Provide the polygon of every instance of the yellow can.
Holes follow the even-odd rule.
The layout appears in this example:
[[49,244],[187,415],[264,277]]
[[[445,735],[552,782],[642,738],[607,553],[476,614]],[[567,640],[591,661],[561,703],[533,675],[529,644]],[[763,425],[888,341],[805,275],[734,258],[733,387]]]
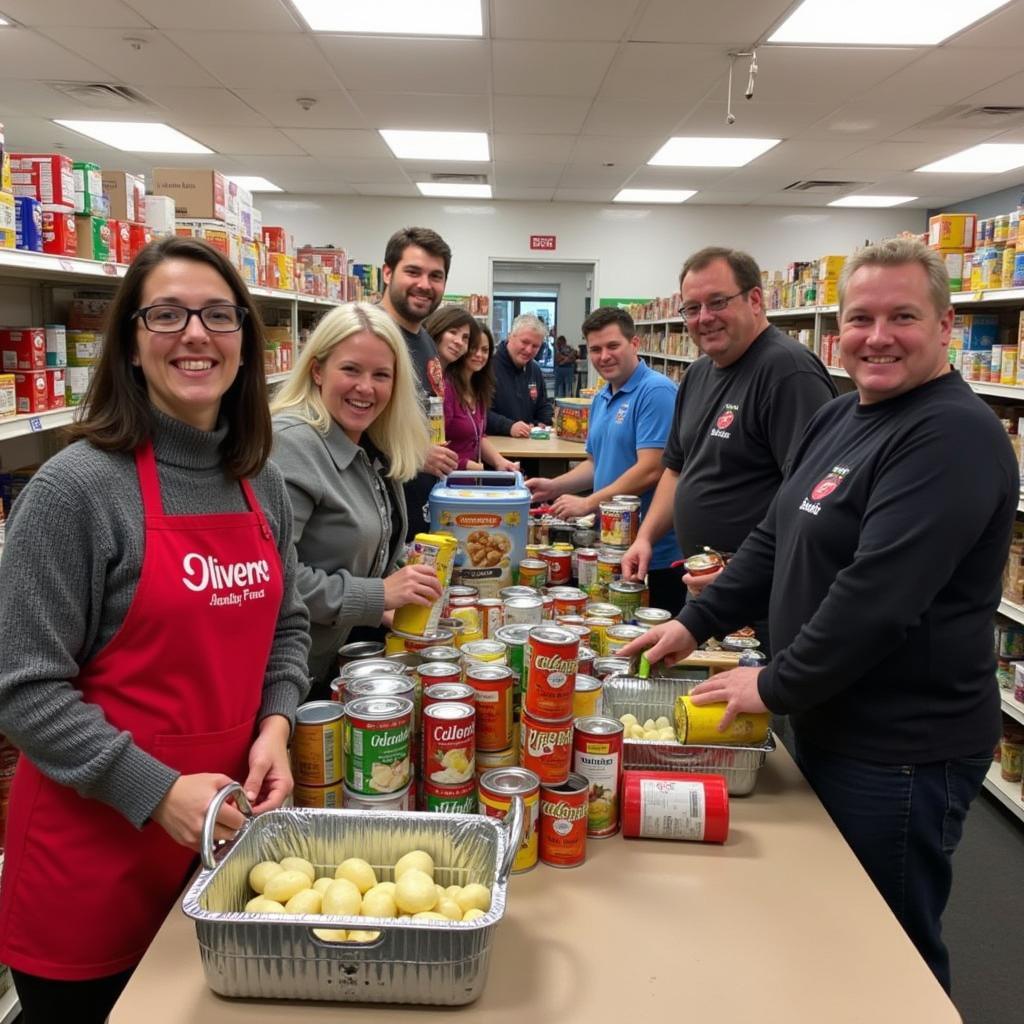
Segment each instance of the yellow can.
[[698,706],[693,704],[689,696],[677,696],[674,711],[676,734],[680,743],[691,744],[755,745],[763,743],[767,736],[770,722],[770,714],[739,713],[726,730],[720,732],[718,728],[728,705],[723,702]]
[[482,774],[478,781],[479,812],[490,817],[505,818],[514,796],[519,796],[523,799],[526,824],[524,838],[513,862],[512,873],[518,873],[531,870],[538,862],[540,779],[534,772],[520,767],[511,766],[493,768]]
[[[449,586],[458,543],[455,537],[447,534],[433,534],[421,533],[416,535],[408,553],[407,564],[423,564],[433,566],[443,591]],[[443,594],[429,606],[406,605],[396,610],[393,621],[394,631],[420,635],[435,632],[443,611],[444,599]]]
[[325,786],[309,786],[296,783],[293,788],[292,799],[295,807],[319,808],[342,808],[344,804],[343,794],[344,790],[344,784],[342,780],[333,784]]
[[443,398],[431,396],[428,401],[428,417],[430,426],[431,442],[435,445],[442,445],[446,442]]
[[602,712],[603,702],[603,683],[599,678],[581,673],[577,673],[573,701],[573,717],[577,719],[585,717],[600,716]]
[[603,657],[608,655],[607,634],[607,629],[616,624],[612,618],[606,617],[586,616],[584,623],[591,630],[590,645],[597,655]]
[[343,778],[342,743],[344,707],[335,700],[310,702],[302,705],[296,711],[295,727],[290,750],[293,778],[297,784],[320,787],[340,782]]

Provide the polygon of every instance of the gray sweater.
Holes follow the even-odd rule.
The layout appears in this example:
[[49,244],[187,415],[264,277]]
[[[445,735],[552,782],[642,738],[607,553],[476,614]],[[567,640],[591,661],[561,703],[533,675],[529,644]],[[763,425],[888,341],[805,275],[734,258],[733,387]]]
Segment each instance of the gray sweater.
[[323,680],[332,672],[339,646],[355,626],[379,626],[385,609],[383,577],[394,570],[401,543],[391,550],[392,506],[399,512],[401,527],[397,538],[404,540],[406,529],[406,509],[402,489],[372,465],[365,450],[350,440],[334,420],[326,436],[297,416],[282,414],[274,418],[275,443],[272,457],[285,478],[294,516],[294,536],[298,559],[297,588],[309,611],[312,641],[309,668],[313,680]]
[[[179,774],[135,745],[130,734],[112,727],[99,706],[85,701],[73,683],[81,667],[103,649],[122,623],[133,598],[142,566],[144,543],[142,500],[132,454],[101,451],[84,442],[76,442],[45,462],[13,505],[0,571],[0,619],[4,637],[0,649],[0,728],[47,777],[114,807],[138,828],[149,818]],[[278,713],[291,719],[306,693],[307,614],[295,590],[296,568],[289,501],[278,470],[269,463],[251,483],[275,537],[284,567],[284,595],[267,669],[259,718]],[[240,486],[223,474],[218,446],[226,435],[226,425],[208,434],[158,413],[154,445],[165,513],[173,515],[246,511]]]

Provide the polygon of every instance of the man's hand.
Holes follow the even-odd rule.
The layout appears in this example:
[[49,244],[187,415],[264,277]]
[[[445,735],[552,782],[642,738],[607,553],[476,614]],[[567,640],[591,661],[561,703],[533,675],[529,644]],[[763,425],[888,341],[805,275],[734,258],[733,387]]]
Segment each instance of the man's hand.
[[444,445],[434,445],[428,452],[422,471],[438,477],[446,476],[456,470],[458,465],[458,458],[455,452]]
[[651,665],[662,662],[668,667],[687,657],[697,648],[697,642],[688,629],[677,620],[673,620],[657,625],[616,652],[616,656],[631,658],[645,652]]
[[531,429],[531,425],[523,421],[515,421],[512,425],[509,431],[509,436],[517,438],[529,438]]
[[721,568],[712,573],[701,574],[697,576],[687,573],[682,576],[682,581],[691,596],[696,597],[709,585],[717,579],[723,570]]
[[565,520],[574,519],[587,515],[591,511],[589,498],[572,495],[563,495],[552,504],[552,513],[560,519]]
[[758,677],[762,669],[754,667],[741,667],[718,673],[706,681],[697,685],[690,693],[694,705],[701,706],[714,703],[727,703],[726,711],[718,728],[720,732],[725,731],[739,713],[765,713],[769,711],[760,697],[757,685]]
[[647,573],[652,553],[652,545],[646,539],[638,537],[622,556],[621,563],[621,572],[623,580],[643,580]]
[[561,492],[556,480],[544,478],[531,478],[525,481],[525,485],[531,492],[532,502],[550,502],[559,497]]

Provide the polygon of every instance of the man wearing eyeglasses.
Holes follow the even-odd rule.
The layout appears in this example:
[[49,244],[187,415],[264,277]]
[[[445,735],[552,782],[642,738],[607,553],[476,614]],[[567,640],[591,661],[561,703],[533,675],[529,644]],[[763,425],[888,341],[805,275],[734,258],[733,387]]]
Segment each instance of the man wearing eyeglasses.
[[[681,316],[702,354],[684,376],[677,395],[672,425],[662,459],[665,469],[636,540],[621,560],[624,578],[644,578],[654,545],[673,527],[684,558],[709,547],[725,554],[734,552],[765,513],[779,485],[791,455],[813,413],[838,393],[819,358],[768,322],[764,311],[760,269],[754,259],[742,251],[710,246],[688,257],[680,274]],[[695,595],[716,576],[682,577],[690,593]],[[769,647],[765,622],[754,622],[764,648]]]

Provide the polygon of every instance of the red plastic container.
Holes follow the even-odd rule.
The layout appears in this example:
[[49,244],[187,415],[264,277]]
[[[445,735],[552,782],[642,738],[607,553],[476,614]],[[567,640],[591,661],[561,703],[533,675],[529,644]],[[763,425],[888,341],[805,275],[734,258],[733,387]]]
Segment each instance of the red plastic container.
[[728,839],[729,811],[727,784],[722,775],[628,770],[623,773],[621,810],[623,835],[628,838],[659,838],[723,843]]

